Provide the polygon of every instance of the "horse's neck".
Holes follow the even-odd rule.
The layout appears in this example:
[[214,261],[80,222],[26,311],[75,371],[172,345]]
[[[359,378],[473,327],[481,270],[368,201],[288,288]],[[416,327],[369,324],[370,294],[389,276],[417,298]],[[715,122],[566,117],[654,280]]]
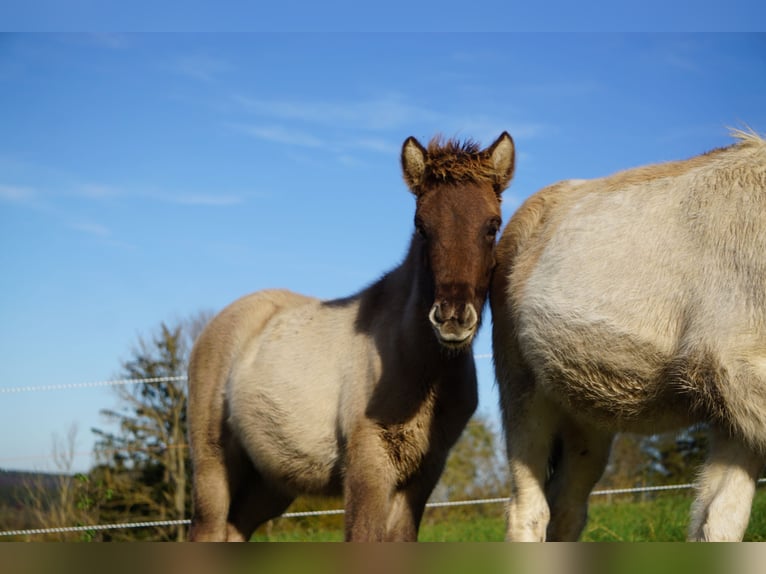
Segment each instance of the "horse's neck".
[[366,324],[391,331],[399,331],[408,338],[425,338],[429,344],[423,346],[423,350],[435,341],[428,318],[428,313],[433,301],[433,295],[430,280],[422,275],[426,271],[416,246],[411,243],[407,255],[402,263],[365,291],[362,295],[365,314],[369,319]]

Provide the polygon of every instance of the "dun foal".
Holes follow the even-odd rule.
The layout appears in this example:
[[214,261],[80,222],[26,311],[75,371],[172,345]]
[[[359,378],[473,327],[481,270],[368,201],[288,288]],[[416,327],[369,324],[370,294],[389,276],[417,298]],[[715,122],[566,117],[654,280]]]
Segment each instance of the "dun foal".
[[507,537],[511,540],[577,540],[586,522],[588,495],[606,465],[613,433],[623,431],[652,434],[701,422],[709,423],[713,439],[709,458],[700,476],[688,536],[694,540],[740,540],[748,522],[755,481],[766,460],[766,142],[753,134],[741,134],[737,144],[687,160],[638,168],[601,179],[560,183],[532,195],[510,220],[498,245],[498,264],[491,291],[495,364],[503,411],[512,483]]
[[401,157],[404,179],[416,198],[415,229],[404,263],[353,297],[325,302],[283,290],[257,292],[234,302],[211,321],[194,346],[189,369],[189,423],[194,475],[194,513],[191,532],[192,540],[247,540],[258,526],[283,512],[298,494],[344,494],[347,541],[416,540],[425,504],[442,471],[446,457],[477,405],[476,373],[470,345],[478,329],[494,263],[495,236],[501,223],[500,196],[514,173],[514,145],[505,132],[488,148],[482,151],[474,143],[432,140],[427,149],[412,137],[404,142]]

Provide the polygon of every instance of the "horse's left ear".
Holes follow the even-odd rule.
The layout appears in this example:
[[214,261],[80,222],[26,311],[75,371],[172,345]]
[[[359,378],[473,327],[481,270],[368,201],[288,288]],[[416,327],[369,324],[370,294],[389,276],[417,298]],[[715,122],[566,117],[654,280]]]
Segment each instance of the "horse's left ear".
[[401,161],[404,179],[409,188],[415,195],[419,194],[425,171],[426,156],[427,151],[414,137],[410,136],[403,144],[401,155]]
[[494,187],[497,194],[500,195],[508,186],[513,176],[515,165],[515,148],[513,140],[506,130],[504,131],[492,145],[487,148],[484,152],[491,160],[494,166],[494,171],[495,180]]

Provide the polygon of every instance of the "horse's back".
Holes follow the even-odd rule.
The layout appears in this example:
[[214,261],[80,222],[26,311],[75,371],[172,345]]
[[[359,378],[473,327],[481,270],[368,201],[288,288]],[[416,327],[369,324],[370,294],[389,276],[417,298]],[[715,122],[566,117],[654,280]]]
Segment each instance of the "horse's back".
[[266,290],[253,293],[236,300],[225,308],[209,322],[195,343],[190,358],[190,392],[195,391],[198,385],[208,385],[209,378],[215,376],[220,377],[222,370],[227,371],[233,358],[257,338],[270,320],[283,309],[307,303],[311,298],[285,290]]
[[[605,425],[640,431],[644,421],[654,428],[691,422],[682,418],[708,418],[714,410],[723,418],[743,418],[735,411],[743,409],[742,385],[749,385],[759,398],[758,411],[766,416],[766,144],[759,140],[670,165],[641,168],[603,179],[553,186],[532,197],[510,221],[499,244],[498,287],[493,287],[493,313],[496,326],[495,344],[496,362],[502,366],[505,354],[515,355],[533,371],[538,384],[567,407]],[[679,401],[693,406],[679,410]]]

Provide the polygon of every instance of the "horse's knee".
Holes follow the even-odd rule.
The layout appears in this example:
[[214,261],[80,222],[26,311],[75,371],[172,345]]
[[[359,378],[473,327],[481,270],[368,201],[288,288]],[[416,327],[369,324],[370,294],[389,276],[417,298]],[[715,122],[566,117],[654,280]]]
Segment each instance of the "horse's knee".
[[219,521],[215,521],[201,518],[195,516],[192,521],[189,533],[189,540],[193,542],[222,542],[227,540],[226,524]]

